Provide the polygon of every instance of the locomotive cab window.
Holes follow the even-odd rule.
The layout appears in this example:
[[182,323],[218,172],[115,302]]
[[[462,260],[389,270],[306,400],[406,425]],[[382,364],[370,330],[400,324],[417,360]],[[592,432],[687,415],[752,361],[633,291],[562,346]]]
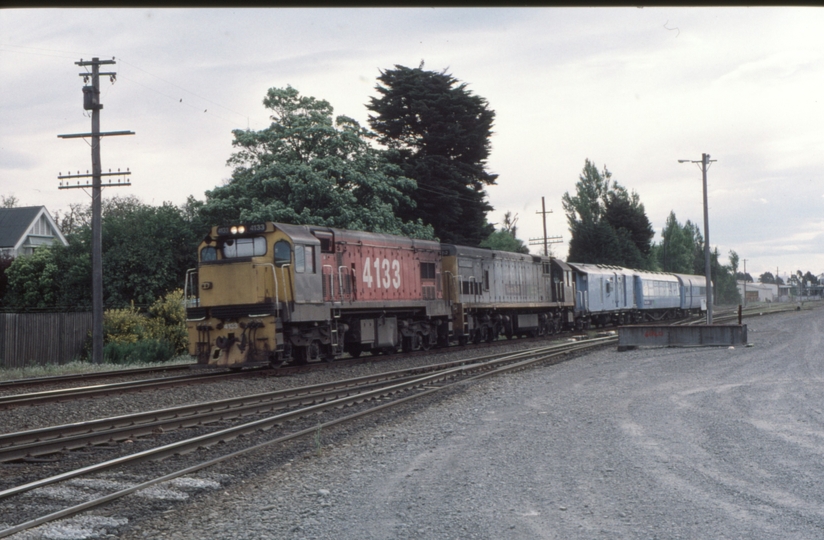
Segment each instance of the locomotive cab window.
[[266,254],[266,243],[264,237],[255,237],[251,238],[242,238],[228,239],[223,242],[222,251],[224,258],[232,258],[247,257],[262,256]]
[[332,233],[327,231],[322,231],[312,230],[311,232],[320,242],[321,253],[334,253],[335,249],[334,241],[334,237]]
[[274,260],[276,266],[281,267],[287,264],[291,264],[291,246],[287,241],[281,240],[276,242],[274,246]]
[[201,251],[201,262],[208,262],[217,260],[217,251],[215,247],[211,246],[206,246]]
[[295,250],[295,272],[300,273],[315,273],[314,254],[314,248],[311,246],[307,246],[296,244],[294,248]]
[[435,263],[429,263],[421,262],[420,265],[421,275],[421,279],[436,279],[435,270]]

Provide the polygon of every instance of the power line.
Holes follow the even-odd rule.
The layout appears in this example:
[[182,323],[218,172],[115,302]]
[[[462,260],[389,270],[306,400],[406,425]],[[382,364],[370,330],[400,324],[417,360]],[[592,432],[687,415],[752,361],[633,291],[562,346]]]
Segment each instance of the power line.
[[203,100],[213,104],[246,119],[248,124],[250,116],[240,113],[221,104],[204,97],[174,83],[152,73],[138,66],[126,61],[119,57],[118,58],[119,61],[143,72],[162,81]]

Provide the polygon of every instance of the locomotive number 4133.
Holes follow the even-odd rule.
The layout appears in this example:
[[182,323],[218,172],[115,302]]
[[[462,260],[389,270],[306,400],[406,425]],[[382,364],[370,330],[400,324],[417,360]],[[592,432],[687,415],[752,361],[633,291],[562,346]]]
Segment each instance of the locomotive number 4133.
[[[391,261],[388,259],[376,258],[372,261],[367,257],[364,262],[364,267],[362,279],[365,284],[371,289],[374,283],[375,287],[388,289],[390,286],[397,290],[401,285],[400,262],[396,260]],[[374,270],[374,278],[373,275],[373,268]]]

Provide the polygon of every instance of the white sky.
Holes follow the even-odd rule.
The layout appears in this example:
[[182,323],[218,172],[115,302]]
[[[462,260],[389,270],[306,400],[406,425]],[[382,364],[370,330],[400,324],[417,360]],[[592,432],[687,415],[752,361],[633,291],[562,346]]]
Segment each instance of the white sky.
[[622,185],[639,193],[658,239],[671,209],[682,223],[689,219],[703,227],[701,172],[697,165],[677,163],[678,159],[700,160],[703,152],[718,160],[709,170],[710,241],[724,257],[734,248],[751,273],[824,272],[824,12],[819,8],[639,8],[312,9],[0,9],[0,194],[17,196],[21,205],[45,205],[53,212],[89,198],[82,190],[58,190],[57,174],[91,169],[89,145],[81,139],[61,140],[57,134],[90,132],[90,120],[83,109],[79,60],[116,58],[116,84],[101,78],[102,131],[132,130],[136,135],[103,139],[102,169],[130,168],[133,185],[104,191],[104,196],[135,194],[148,204],[183,203],[189,194],[203,200],[205,192],[230,178],[231,129],[263,129],[270,121],[262,100],[268,88],[291,85],[304,94],[329,101],[335,109],[367,126],[367,104],[380,70],[399,65],[448,71],[488,101],[496,116],[488,169],[501,176],[489,190],[492,222],[501,222],[505,210],[518,214],[518,236],[524,240],[542,236],[541,196],[546,197],[548,235],[562,235],[565,243],[554,245],[555,254],[565,258],[569,235],[561,203],[562,194],[573,190],[586,158],[609,169]]

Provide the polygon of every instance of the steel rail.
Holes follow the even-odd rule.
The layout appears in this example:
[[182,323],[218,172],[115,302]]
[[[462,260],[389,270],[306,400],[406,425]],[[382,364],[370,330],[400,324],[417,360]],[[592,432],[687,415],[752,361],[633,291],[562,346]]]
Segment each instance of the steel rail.
[[[93,508],[144,489],[272,445],[281,443],[315,433],[319,429],[323,429],[354,420],[451,387],[459,383],[455,382],[442,386],[431,386],[414,394],[385,403],[308,428],[248,447],[168,474],[96,499],[58,511],[0,531],[0,539],[31,528]],[[598,346],[615,341],[615,337],[571,344],[564,350],[558,350],[506,366],[498,367],[466,379],[461,379],[461,383],[503,372],[523,369],[528,366],[555,357]],[[344,406],[348,402],[354,403],[368,399],[375,399],[388,390],[401,391],[399,387],[405,385],[395,385],[395,387],[369,392],[371,396],[363,395],[360,400],[354,399],[343,399],[312,406],[302,410],[302,415],[328,408]],[[52,483],[95,471],[88,471],[89,467],[54,477]],[[437,380],[444,373],[437,373],[420,379]],[[486,364],[473,364],[468,367],[480,370]],[[455,373],[468,370],[462,366],[451,369]],[[6,498],[10,489],[0,493],[0,498]],[[490,363],[502,363],[502,359],[495,359]],[[422,384],[414,384],[407,389],[420,387]],[[169,451],[167,446],[160,449],[165,453]],[[150,459],[144,455],[139,460]],[[122,461],[118,459],[106,463]],[[260,421],[249,424],[260,424]]]
[[97,385],[53,390],[31,393],[0,396],[0,409],[14,406],[43,403],[47,402],[105,395],[115,391],[119,392],[143,390],[149,388],[159,388],[167,386],[176,386],[201,382],[205,379],[214,378],[233,378],[247,376],[255,371],[248,370],[239,372],[211,371],[202,372],[195,375],[185,375]]
[[147,373],[158,372],[179,371],[193,369],[198,364],[182,364],[178,365],[163,366],[95,372],[80,373],[39,377],[34,377],[19,379],[12,379],[0,381],[0,389],[11,387],[52,384],[57,384],[77,380],[82,380],[106,378],[113,378],[123,376],[141,375]]
[[249,396],[241,398],[231,398],[222,403],[189,405],[183,407],[133,415],[133,422],[128,415],[110,423],[107,419],[37,430],[0,435],[0,444],[8,444],[0,448],[0,463],[112,442],[116,442],[191,427],[206,425],[216,422],[287,409],[350,395],[368,388],[386,385],[385,381],[374,381],[357,386],[345,385],[329,385],[321,391],[309,394],[297,392],[279,391],[269,395]]
[[423,373],[505,357],[509,361],[539,353],[566,347],[561,343],[513,353],[500,353],[474,358],[410,368],[327,383],[286,389],[170,408],[5,434],[0,434],[0,462],[11,461],[99,444],[120,441],[146,435],[221,421],[305,404],[307,396],[313,401],[341,393],[343,388],[350,392],[354,388],[361,389],[390,381],[397,381]]
[[[225,429],[124,456],[11,488],[0,491],[0,500],[34,489],[87,474],[104,470],[128,463],[137,463],[148,460],[161,459],[174,455],[183,454],[221,442],[229,441],[241,435],[261,430],[267,430],[278,424],[327,409],[348,406],[398,392],[432,384],[463,373],[493,369],[506,362],[518,361],[524,354],[518,353],[511,358],[503,357],[480,363],[451,367],[432,374],[417,377],[401,383],[394,384],[351,396],[330,400]],[[616,337],[610,337],[569,344],[565,349],[548,353],[544,358],[557,355],[565,355],[578,350],[598,346],[615,341]]]

